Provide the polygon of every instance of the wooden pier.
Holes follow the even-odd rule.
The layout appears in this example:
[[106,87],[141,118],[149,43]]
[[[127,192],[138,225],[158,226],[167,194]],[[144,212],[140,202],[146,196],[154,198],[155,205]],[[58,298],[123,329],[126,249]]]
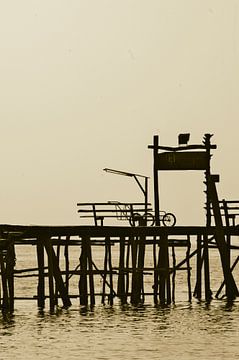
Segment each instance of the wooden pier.
[[[93,217],[94,226],[32,226],[0,225],[0,244],[1,306],[2,312],[13,312],[15,299],[34,300],[42,310],[49,299],[49,308],[52,313],[57,306],[70,307],[73,299],[78,299],[80,305],[94,306],[98,297],[103,305],[107,301],[111,306],[117,299],[123,304],[130,303],[136,305],[144,303],[146,297],[151,296],[155,304],[168,305],[176,301],[176,282],[178,270],[186,272],[187,300],[191,302],[193,295],[196,299],[210,302],[213,297],[219,299],[225,297],[229,301],[233,301],[239,294],[233,271],[239,261],[239,255],[232,261],[232,252],[239,250],[239,246],[236,242],[239,232],[239,227],[236,223],[239,208],[236,201],[219,200],[216,185],[219,180],[219,175],[211,174],[210,168],[211,150],[217,147],[209,142],[212,135],[205,134],[202,145],[186,145],[190,134],[180,134],[178,147],[160,146],[158,136],[154,136],[153,144],[148,147],[153,150],[154,190],[154,213],[148,213],[153,209],[148,202],[148,177],[132,173],[106,169],[111,172],[135,178],[144,195],[144,203],[129,203],[111,202],[107,204],[116,205],[117,210],[113,215],[110,209],[97,210],[95,204],[91,205],[91,210],[79,210],[84,217]],[[171,213],[165,213],[161,216],[158,172],[172,170],[203,170],[205,175],[206,196],[205,207],[206,217],[205,226],[175,226],[176,217]],[[222,271],[222,280],[218,290],[211,289],[210,258],[210,251],[217,251],[220,259],[219,267]],[[25,249],[27,244],[35,249],[36,267],[27,265],[23,268],[16,267],[17,246]],[[31,295],[15,295],[15,287],[19,277],[36,279],[35,293]],[[104,217],[122,218],[123,215],[129,220],[129,226],[105,226]],[[73,263],[71,256],[73,252],[78,258],[77,262]],[[179,249],[183,257],[178,261]],[[144,187],[140,182],[141,177],[145,182]],[[97,258],[100,249],[100,259]],[[192,259],[195,260],[192,268]],[[80,203],[85,206],[90,204]]]
[[[1,238],[0,243],[1,287],[1,306],[3,312],[13,312],[15,299],[31,299],[36,301],[39,308],[44,308],[47,299],[50,311],[54,311],[58,305],[68,308],[71,304],[72,299],[78,298],[81,305],[95,305],[97,296],[102,304],[106,302],[112,305],[117,298],[122,304],[129,303],[136,305],[144,303],[146,296],[150,296],[155,304],[170,304],[175,302],[175,286],[177,272],[182,270],[186,271],[188,293],[187,300],[191,301],[193,296],[200,300],[210,301],[215,294],[218,298],[224,287],[227,300],[234,300],[239,294],[232,273],[236,264],[230,265],[229,259],[231,251],[239,250],[239,244],[220,249],[217,239],[219,235],[217,227],[147,227],[67,226],[49,227],[0,225]],[[221,264],[224,276],[219,292],[213,294],[210,285],[210,275],[209,250],[218,251],[221,258]],[[15,260],[16,247],[30,245],[35,248],[38,266],[34,268],[15,269]],[[18,276],[25,277],[33,276],[36,280],[36,293],[31,297],[15,297],[14,289]],[[223,227],[223,236],[231,239],[239,235],[239,227]],[[69,254],[69,249],[74,247],[74,252],[79,253],[79,262],[76,267],[72,269]],[[102,260],[99,265],[93,255],[100,246],[103,256]],[[179,263],[177,259],[177,249],[185,249],[185,256]],[[78,288],[72,287],[71,281],[77,277]],[[145,265],[146,253],[151,258],[150,265]],[[194,270],[190,263],[193,257],[197,258]],[[95,283],[100,278],[101,289],[96,290]],[[151,291],[145,290],[145,278],[150,285]],[[197,283],[191,284],[191,278],[193,271]]]

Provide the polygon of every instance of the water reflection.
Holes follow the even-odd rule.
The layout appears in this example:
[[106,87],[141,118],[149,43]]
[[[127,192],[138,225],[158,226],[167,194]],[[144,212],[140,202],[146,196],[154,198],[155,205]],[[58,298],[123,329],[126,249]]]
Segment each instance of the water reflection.
[[136,359],[140,360],[148,357],[152,360],[164,357],[170,360],[181,359],[221,359],[229,357],[236,358],[239,354],[237,346],[237,336],[239,331],[238,316],[238,304],[218,301],[213,301],[209,304],[195,302],[191,303],[183,302],[176,305],[164,306],[155,306],[148,304],[138,306],[124,305],[100,305],[84,307],[75,306],[67,310],[59,309],[52,315],[48,310],[35,312],[35,305],[29,306],[16,312],[14,316],[8,317],[0,316],[0,346],[4,349],[5,359],[30,359],[38,357],[42,359],[74,359],[80,357],[84,359],[88,358],[105,360],[117,357],[126,360]]

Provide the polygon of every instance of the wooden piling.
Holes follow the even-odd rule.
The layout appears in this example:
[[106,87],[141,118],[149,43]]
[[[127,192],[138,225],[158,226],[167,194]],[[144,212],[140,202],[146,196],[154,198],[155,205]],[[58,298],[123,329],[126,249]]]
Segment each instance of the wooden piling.
[[172,248],[172,263],[173,267],[172,280],[172,302],[175,303],[175,287],[176,271],[176,260],[175,247],[173,243]]
[[132,260],[131,258],[132,265],[132,269],[131,288],[131,304],[136,305],[138,304],[138,295],[137,290],[138,292],[137,279],[137,261],[138,243],[138,237],[136,237],[131,239],[131,252]]
[[122,237],[121,235],[120,239],[119,256],[119,271],[118,280],[117,295],[120,299],[122,304],[125,304],[127,301],[127,297],[125,291],[125,237]]
[[202,268],[202,264],[203,260],[202,255],[202,245],[201,240],[202,242],[201,235],[197,235],[197,249],[196,254],[197,252],[196,265],[196,283],[194,291],[193,296],[198,299],[201,300],[202,294],[202,272],[201,274]]
[[171,303],[171,298],[169,274],[169,266],[168,245],[168,240],[167,236],[163,233],[160,237],[160,242],[159,257],[159,294],[160,304],[163,305],[166,303],[169,304]]
[[42,309],[45,307],[45,285],[44,266],[44,249],[42,236],[39,236],[37,239],[37,251],[38,271],[38,280],[37,295],[37,299],[38,307]]
[[106,283],[107,273],[108,257],[108,251],[107,242],[105,238],[105,243],[104,250],[105,248],[104,257],[104,270],[103,277],[102,288],[102,292],[101,303],[103,304],[105,303],[106,289]]
[[7,249],[6,258],[6,270],[7,282],[9,294],[9,311],[12,312],[14,311],[14,275],[15,257],[14,242],[14,238],[10,237],[9,240],[9,244]]
[[79,282],[79,289],[80,305],[87,305],[88,303],[88,296],[87,277],[87,246],[86,241],[87,243],[87,239],[86,237],[82,237],[81,253],[80,258],[80,270],[81,272]]
[[[58,268],[60,264],[60,258],[61,248],[61,244],[59,244],[61,243],[57,244],[56,251],[56,257]],[[58,285],[55,281],[55,303],[57,307],[58,305],[58,294],[59,290],[57,285]],[[61,239],[60,235],[58,238],[59,242],[60,242]]]
[[209,260],[208,243],[208,239],[207,235],[205,235],[203,236],[204,244],[203,256],[204,260],[204,278],[205,288],[204,286],[205,294],[205,299],[208,303],[212,298],[212,293],[210,287],[210,279],[209,264]]
[[110,237],[106,237],[106,245],[108,253],[108,258],[109,276],[110,289],[109,300],[109,304],[112,305],[113,305],[114,298],[115,294],[113,287],[113,281],[112,264],[112,257],[111,250]]
[[190,258],[190,251],[191,247],[190,236],[187,236],[187,242],[188,242],[186,254],[187,264],[187,275],[188,291],[188,300],[190,303],[192,299],[191,282],[191,275]]
[[127,268],[125,276],[126,277],[125,284],[125,300],[127,303],[127,298],[129,294],[129,283],[130,279],[129,274],[129,263],[130,259],[131,237],[129,237],[127,242],[126,257],[126,270]]
[[48,239],[44,239],[44,244],[47,252],[48,258],[48,278],[49,292],[49,296],[50,312],[54,312],[56,303],[55,300],[54,284],[53,271],[53,250],[50,237],[46,238]]
[[64,253],[65,261],[65,284],[67,293],[69,294],[69,247],[70,235],[66,236],[65,243]]
[[3,250],[0,250],[0,266],[1,270],[2,288],[2,311],[3,313],[7,313],[8,312],[10,308],[9,299],[9,294],[7,281],[7,277],[5,263],[5,253],[7,253]]
[[144,303],[145,299],[144,290],[144,270],[145,250],[145,236],[140,236],[139,241],[138,259],[138,263],[137,282],[137,288],[138,286],[137,292],[138,300],[140,303]]
[[95,305],[95,298],[94,281],[93,271],[92,256],[92,251],[91,246],[90,237],[87,237],[87,242],[86,240],[87,248],[87,259],[89,271],[89,280],[90,298],[90,304],[91,306]]
[[154,304],[157,305],[158,303],[158,283],[159,273],[158,268],[157,251],[157,246],[158,246],[156,242],[157,240],[156,236],[154,236],[153,247],[153,255],[154,273],[154,281],[153,288]]

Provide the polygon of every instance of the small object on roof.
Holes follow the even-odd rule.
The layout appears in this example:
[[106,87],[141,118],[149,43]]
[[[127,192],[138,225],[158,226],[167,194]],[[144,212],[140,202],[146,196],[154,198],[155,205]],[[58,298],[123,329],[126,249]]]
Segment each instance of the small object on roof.
[[178,139],[178,144],[180,145],[184,145],[182,144],[186,145],[188,143],[190,136],[190,134],[188,133],[182,133],[184,134],[179,134]]

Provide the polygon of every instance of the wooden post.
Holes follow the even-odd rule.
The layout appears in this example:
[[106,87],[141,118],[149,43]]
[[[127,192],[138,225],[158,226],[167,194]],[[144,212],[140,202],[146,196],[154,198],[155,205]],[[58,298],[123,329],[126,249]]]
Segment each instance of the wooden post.
[[65,259],[65,272],[66,270],[65,277],[65,284],[68,295],[69,293],[69,244],[70,236],[66,236],[65,245],[64,255]]
[[121,236],[120,239],[120,245],[119,252],[120,250],[119,257],[119,266],[118,285],[117,294],[120,299],[121,299],[121,303],[124,304],[128,301],[126,300],[125,287],[125,269],[124,265],[125,253],[125,238]]
[[[59,267],[60,261],[60,255],[61,245],[59,244],[57,244],[56,257],[58,267]],[[58,287],[56,281],[55,283],[55,302],[57,307],[58,305],[58,291],[59,293]],[[61,236],[59,236],[58,238],[59,242],[61,240]]]
[[80,302],[81,305],[87,305],[88,303],[88,298],[87,279],[87,246],[86,241],[88,240],[84,237],[82,237],[81,253],[80,258],[80,265],[81,273],[79,282]]
[[7,313],[9,310],[9,296],[7,280],[6,268],[5,266],[4,259],[3,250],[0,250],[0,266],[1,270],[2,286],[3,297],[2,306],[2,311],[3,313]]
[[202,276],[201,272],[202,266],[202,248],[201,239],[201,235],[197,235],[197,251],[196,270],[196,283],[194,291],[193,296],[198,299],[201,300],[202,288]]
[[172,255],[173,265],[172,282],[172,302],[175,303],[175,285],[176,271],[175,266],[176,268],[176,260],[175,247],[173,243],[172,248]]
[[105,246],[104,263],[104,270],[103,277],[102,292],[102,296],[101,303],[104,304],[105,302],[105,292],[106,284],[107,272],[108,256],[108,248],[106,238],[105,240]]
[[171,283],[170,279],[169,264],[169,254],[168,243],[168,239],[166,235],[165,244],[166,247],[165,252],[165,260],[166,274],[165,272],[166,278],[166,292],[167,298],[166,300],[167,304],[171,304]]
[[208,134],[206,134],[205,133],[203,142],[204,144],[206,149],[207,163],[205,174],[206,180],[206,226],[209,227],[211,226],[211,218],[210,199],[210,195],[209,182],[211,170],[210,168],[211,150],[211,146],[210,137],[212,137]]
[[127,268],[126,275],[125,292],[125,300],[127,303],[127,299],[129,292],[129,265],[130,255],[130,251],[131,245],[130,247],[131,241],[131,237],[129,237],[128,240],[127,244],[126,261],[126,270]]
[[87,253],[89,273],[89,279],[90,297],[90,305],[95,305],[95,301],[94,284],[93,270],[92,263],[92,253],[91,246],[90,237],[87,237],[86,240],[87,249]]
[[47,252],[48,258],[48,274],[49,292],[50,310],[50,312],[54,312],[55,306],[56,305],[55,298],[54,288],[53,271],[53,257],[52,253],[53,251],[50,237],[48,237],[44,239],[44,244]]
[[45,307],[45,286],[44,267],[44,253],[43,240],[41,236],[40,235],[37,239],[37,251],[38,271],[38,280],[37,295],[38,307],[42,309]]
[[136,237],[137,238],[132,238],[131,246],[132,262],[132,273],[131,296],[131,302],[133,305],[137,305],[138,301],[137,290],[137,267],[136,269],[137,263],[137,255],[138,245],[137,247],[138,238]]
[[154,304],[157,305],[158,303],[158,281],[159,275],[158,266],[157,255],[157,251],[156,236],[154,236],[153,249],[153,255],[154,273],[154,281],[153,288]]
[[110,305],[113,305],[114,294],[113,285],[113,278],[112,267],[112,263],[111,246],[110,239],[111,238],[107,237],[106,242],[107,242],[108,254],[108,261],[109,269],[110,285],[110,290],[109,301]]
[[[226,226],[229,227],[230,225],[228,209],[227,203],[224,198],[222,201],[223,205],[225,218]],[[231,268],[231,238],[229,234],[227,235],[226,236],[226,240],[228,248],[228,254],[229,252],[228,257],[229,265]]]
[[143,274],[144,268],[145,250],[145,236],[140,236],[139,241],[138,260],[138,282],[137,287],[138,287],[137,291],[138,301],[144,303],[145,298],[144,293],[144,278]]
[[154,136],[153,140],[153,144],[154,148],[153,147],[154,163],[154,186],[154,200],[155,218],[155,224],[156,226],[160,226],[160,219],[159,200],[159,193],[158,174],[157,162],[158,152],[159,138],[158,136]]
[[203,236],[204,242],[204,252],[203,250],[204,258],[204,272],[205,290],[205,299],[208,303],[212,298],[212,293],[210,289],[210,279],[209,266],[209,262],[208,243],[208,239],[207,235],[205,235]]
[[6,255],[6,270],[7,280],[9,295],[9,311],[12,312],[14,311],[14,275],[15,257],[14,242],[14,238],[10,237]]
[[187,235],[187,241],[188,243],[186,255],[187,261],[187,274],[188,290],[188,300],[190,303],[192,299],[191,284],[191,276],[190,259],[190,252],[191,246],[190,237],[191,236]]
[[[170,287],[168,281],[169,273],[169,269],[168,248],[168,242],[167,235],[163,233],[160,237],[159,261],[159,293],[160,303],[162,306],[166,302],[169,304],[171,302]],[[167,288],[167,296],[165,296],[165,291]]]

